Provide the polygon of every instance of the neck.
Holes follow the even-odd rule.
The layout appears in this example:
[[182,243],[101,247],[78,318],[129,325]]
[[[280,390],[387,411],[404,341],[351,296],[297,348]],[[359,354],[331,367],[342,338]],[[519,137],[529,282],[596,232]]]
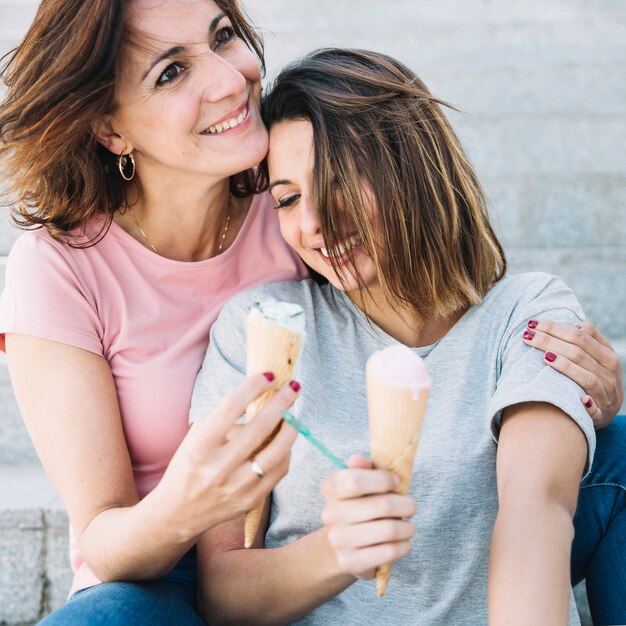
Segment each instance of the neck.
[[380,286],[371,288],[369,293],[361,290],[350,291],[346,294],[355,305],[367,315],[370,320],[395,339],[408,347],[419,347],[431,345],[443,337],[454,325],[464,313],[465,308],[446,318],[421,319],[409,308],[401,303],[390,301],[384,295]]
[[[141,228],[162,257],[184,261],[196,261],[210,258],[216,255],[220,246],[225,250],[235,238],[245,215],[249,203],[230,196],[228,178],[211,186],[189,185],[148,184],[142,179],[142,191],[138,198],[131,199],[133,211]],[[145,246],[151,247],[127,211],[116,218],[117,223]]]

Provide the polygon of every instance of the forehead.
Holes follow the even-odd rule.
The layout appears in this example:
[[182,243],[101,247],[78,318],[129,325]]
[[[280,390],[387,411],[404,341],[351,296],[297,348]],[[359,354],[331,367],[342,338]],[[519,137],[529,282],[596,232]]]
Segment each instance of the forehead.
[[125,18],[126,26],[137,36],[143,36],[157,43],[175,43],[179,44],[205,40],[208,26],[215,17],[223,11],[211,0],[131,0],[128,4]]
[[278,123],[272,126],[269,136],[268,164],[271,177],[289,178],[312,170],[314,159],[313,130],[311,122],[303,120],[296,121],[286,121]]

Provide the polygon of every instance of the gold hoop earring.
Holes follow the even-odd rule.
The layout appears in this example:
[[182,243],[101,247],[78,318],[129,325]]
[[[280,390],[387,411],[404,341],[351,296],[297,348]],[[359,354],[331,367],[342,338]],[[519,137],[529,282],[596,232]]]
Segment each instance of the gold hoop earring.
[[[118,169],[122,178],[126,181],[130,181],[134,178],[136,171],[136,167],[134,158],[132,152],[128,154],[120,154],[117,158],[117,163]],[[130,162],[131,169],[132,167],[130,174],[125,173]]]

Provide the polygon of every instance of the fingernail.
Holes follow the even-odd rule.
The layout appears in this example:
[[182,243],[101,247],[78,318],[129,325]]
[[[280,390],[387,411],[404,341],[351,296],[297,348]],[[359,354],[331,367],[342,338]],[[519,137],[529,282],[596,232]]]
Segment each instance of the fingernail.
[[533,329],[537,327],[538,323],[538,321],[536,320],[529,320],[527,324],[529,328]]
[[555,361],[557,357],[557,355],[551,352],[546,352],[544,356],[545,360],[546,360],[551,363]]
[[393,474],[392,476],[394,485],[397,486],[398,486],[400,482],[400,478],[397,474]]
[[270,382],[274,381],[275,377],[273,373],[271,372],[264,372],[263,375],[266,379]]
[[590,397],[588,400],[584,402],[585,407],[590,409],[593,403]]
[[301,388],[301,387],[300,383],[295,380],[291,380],[293,381],[290,381],[289,385],[294,392],[298,392]]
[[528,330],[525,330],[523,334],[524,339],[528,340],[532,340],[534,337],[536,333],[532,331]]

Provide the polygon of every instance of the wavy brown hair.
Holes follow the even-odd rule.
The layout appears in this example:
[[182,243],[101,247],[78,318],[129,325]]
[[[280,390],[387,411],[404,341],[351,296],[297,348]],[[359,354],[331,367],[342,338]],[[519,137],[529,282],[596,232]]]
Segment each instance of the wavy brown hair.
[[[440,106],[450,106],[432,96],[422,81],[406,66],[383,54],[360,50],[321,49],[286,67],[275,80],[261,107],[267,127],[283,121],[306,120],[312,123],[314,150],[313,192],[322,232],[333,266],[341,277],[336,247],[356,230],[376,266],[378,278],[387,298],[413,311],[421,321],[429,316],[446,317],[466,307],[477,304],[506,270],[505,255],[489,221],[486,199],[472,167]],[[364,184],[372,192],[380,214],[380,225],[374,228],[362,191]],[[366,288],[354,262],[352,267],[361,288]]]
[[[6,97],[0,105],[0,151],[1,173],[7,184],[15,224],[22,228],[45,226],[53,237],[64,238],[70,231],[97,216],[104,216],[103,227],[90,244],[98,240],[109,226],[115,211],[126,205],[129,187],[117,174],[116,157],[98,142],[92,131],[95,122],[114,112],[116,107],[115,90],[124,45],[135,39],[124,24],[124,9],[129,0],[42,0],[33,22],[22,43],[5,57],[6,63],[0,75],[7,87]],[[264,70],[263,40],[246,17],[236,0],[214,0],[229,18],[235,31],[257,55]],[[266,181],[257,168],[231,177],[231,192],[240,197],[263,190]]]

